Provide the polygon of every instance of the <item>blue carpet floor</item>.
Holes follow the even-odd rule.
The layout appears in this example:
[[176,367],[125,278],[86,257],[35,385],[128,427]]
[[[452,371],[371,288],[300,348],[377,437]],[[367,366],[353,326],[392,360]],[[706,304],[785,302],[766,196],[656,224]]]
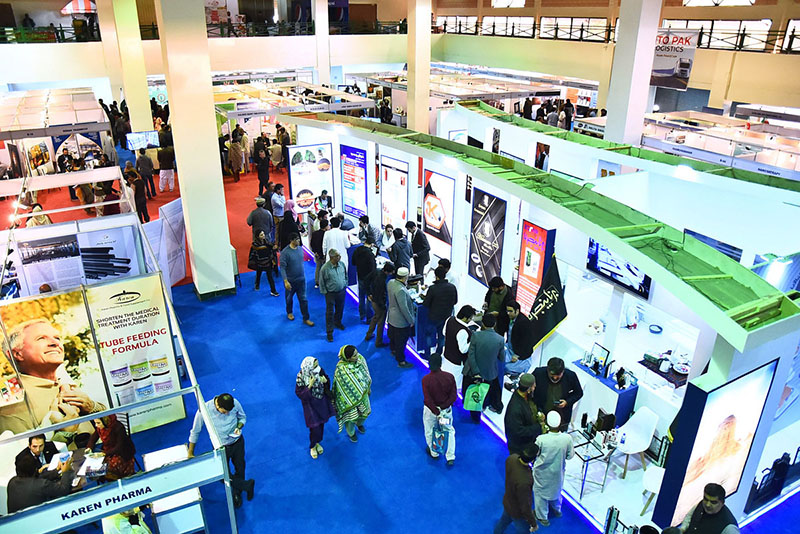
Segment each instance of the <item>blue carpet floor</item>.
[[[400,370],[386,349],[378,350],[362,341],[367,326],[358,323],[356,304],[348,297],[344,319],[347,331],[335,331],[335,343],[325,342],[324,301],[312,284],[308,290],[313,328],[302,325],[296,301],[294,322],[285,318],[283,295],[271,298],[265,283],[259,292],[253,291],[254,273],[244,273],[238,295],[199,303],[191,286],[174,287],[174,301],[187,347],[205,399],[227,391],[241,401],[249,419],[244,431],[247,453],[247,476],[256,480],[255,498],[236,511],[239,531],[244,534],[269,532],[392,533],[488,533],[501,513],[506,445],[484,426],[473,424],[459,405],[455,412],[457,445],[455,466],[447,469],[443,459],[436,461],[426,457],[421,417],[422,403],[420,380],[427,371],[420,364],[409,370]],[[354,445],[344,433],[338,434],[334,419],[326,425],[323,456],[314,461],[308,454],[308,435],[299,401],[294,394],[295,377],[303,356],[314,355],[332,376],[340,345],[355,344],[367,359],[373,379],[372,414],[366,423],[367,431]],[[187,396],[188,419],[134,436],[141,452],[186,442],[196,406]],[[796,496],[743,531],[782,534],[796,531],[800,496]],[[223,484],[215,483],[201,489],[211,534],[230,532]],[[542,532],[580,534],[597,532],[565,501],[563,515]],[[211,448],[205,431],[196,449],[200,454]],[[306,264],[307,279],[313,278],[313,264]]]

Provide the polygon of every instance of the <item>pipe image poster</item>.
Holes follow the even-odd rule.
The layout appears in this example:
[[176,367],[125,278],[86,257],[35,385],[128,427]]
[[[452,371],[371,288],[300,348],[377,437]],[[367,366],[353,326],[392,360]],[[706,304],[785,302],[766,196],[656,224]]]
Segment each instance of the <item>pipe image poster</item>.
[[298,213],[305,213],[313,209],[316,197],[320,195],[323,189],[333,194],[332,146],[330,143],[300,146],[288,146],[289,168],[289,178],[291,194],[296,203],[296,209]]
[[[87,300],[113,406],[119,406],[155,398],[180,389],[171,331],[159,273],[135,277],[86,288]],[[153,403],[129,412],[130,432],[142,431],[186,417],[181,397],[173,397],[161,403]]]
[[500,276],[503,245],[506,208],[506,202],[475,187],[473,194],[473,198],[470,239],[470,250],[468,271],[471,276],[486,286],[494,276]]
[[361,149],[344,145],[340,145],[342,173],[341,172],[343,207],[344,213],[358,218],[365,215],[367,207],[366,174],[366,151]]
[[454,179],[426,169],[424,173],[423,232],[427,234],[432,253],[440,258],[451,259],[453,216],[455,185]]

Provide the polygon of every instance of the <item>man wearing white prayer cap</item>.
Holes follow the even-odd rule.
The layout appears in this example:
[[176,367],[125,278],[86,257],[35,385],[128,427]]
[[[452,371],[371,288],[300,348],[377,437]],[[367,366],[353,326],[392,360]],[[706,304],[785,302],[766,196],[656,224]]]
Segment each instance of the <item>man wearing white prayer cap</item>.
[[538,521],[544,526],[549,526],[548,514],[551,508],[555,517],[561,517],[562,493],[566,461],[574,455],[572,440],[568,434],[559,432],[561,424],[561,418],[558,412],[551,411],[547,414],[546,421],[550,431],[539,436],[535,442],[540,451],[533,468],[535,513]]

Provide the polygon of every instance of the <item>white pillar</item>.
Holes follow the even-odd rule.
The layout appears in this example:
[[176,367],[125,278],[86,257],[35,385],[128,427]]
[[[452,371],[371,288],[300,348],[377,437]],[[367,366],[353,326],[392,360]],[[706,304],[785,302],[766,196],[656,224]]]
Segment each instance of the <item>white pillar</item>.
[[318,83],[330,85],[330,48],[329,31],[328,0],[313,0],[313,10],[317,60],[316,65],[318,76]]
[[207,35],[203,3],[195,0],[156,0],[156,12],[169,102],[174,144],[193,280],[196,291],[201,298],[223,292],[234,291],[233,267],[218,144]]
[[128,107],[132,132],[153,130],[153,122],[150,105],[144,56],[143,52],[136,0],[113,0],[113,15],[115,23],[118,47],[122,69],[122,76],[124,96]]
[[429,111],[430,99],[429,95],[431,46],[431,0],[407,0],[408,34],[407,38],[408,84],[408,128],[423,133],[429,133]]
[[[96,0],[98,23],[102,41],[103,57],[108,77],[112,95],[112,100],[121,100],[121,94],[123,83],[121,62],[117,37],[117,32],[113,12],[113,0]],[[111,106],[111,101],[105,103]]]
[[640,143],[645,112],[648,100],[650,80],[662,0],[622,0],[620,12],[619,31],[614,53],[612,73],[607,101],[608,117],[605,129],[605,139],[617,142],[636,145]]

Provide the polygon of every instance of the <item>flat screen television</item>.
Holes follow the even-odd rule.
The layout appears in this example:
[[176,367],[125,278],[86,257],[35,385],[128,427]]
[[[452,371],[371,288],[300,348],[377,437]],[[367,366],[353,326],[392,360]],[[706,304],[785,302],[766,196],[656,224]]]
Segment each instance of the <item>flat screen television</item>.
[[696,232],[687,228],[688,229],[684,229],[684,233],[691,236],[700,241],[722,253],[734,260],[738,262],[741,260],[743,250],[734,246]]
[[587,269],[621,286],[646,300],[649,296],[652,279],[636,267],[617,255],[608,250],[605,246],[596,242],[590,238],[587,259]]
[[134,151],[143,148],[157,148],[160,146],[158,132],[154,130],[155,131],[134,132],[126,134],[128,149]]

